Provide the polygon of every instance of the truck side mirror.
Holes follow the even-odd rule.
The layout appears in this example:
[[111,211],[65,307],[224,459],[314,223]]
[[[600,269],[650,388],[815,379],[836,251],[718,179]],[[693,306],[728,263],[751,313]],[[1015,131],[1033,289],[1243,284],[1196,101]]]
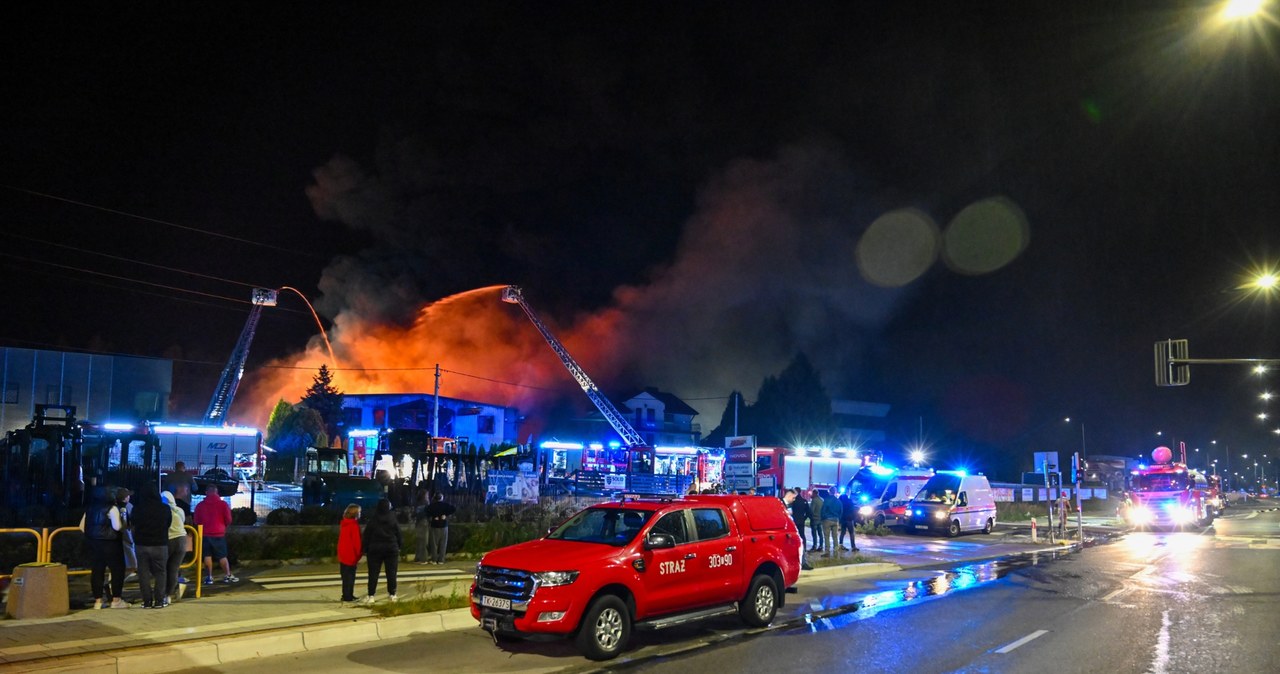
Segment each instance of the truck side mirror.
[[675,547],[675,543],[674,539],[670,534],[658,533],[650,533],[645,541],[644,546],[645,550],[666,549]]

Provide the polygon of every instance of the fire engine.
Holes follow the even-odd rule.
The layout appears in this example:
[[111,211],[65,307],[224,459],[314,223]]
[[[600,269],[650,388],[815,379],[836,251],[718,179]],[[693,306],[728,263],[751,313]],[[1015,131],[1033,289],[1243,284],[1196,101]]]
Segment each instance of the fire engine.
[[1152,452],[1153,465],[1141,465],[1128,476],[1125,499],[1120,508],[1120,516],[1134,528],[1156,527],[1209,526],[1215,517],[1209,480],[1203,473],[1189,468],[1185,462],[1185,447],[1182,462],[1172,462],[1172,450],[1162,446]]
[[833,449],[803,448],[759,447],[756,451],[758,468],[757,475],[758,495],[778,495],[783,488],[817,489],[829,489],[834,493],[838,493],[838,486],[843,485],[865,466],[878,463],[878,456],[874,453],[860,453],[855,450],[840,448]]
[[[507,286],[502,289],[501,301],[519,306],[604,418],[620,436],[625,458],[624,471],[617,474],[624,482],[618,487],[635,492],[654,494],[683,494],[692,479],[689,475],[663,475],[656,473],[658,462],[654,447],[631,425],[617,408],[607,399],[588,375],[541,319],[526,300],[519,286]],[[604,477],[610,473],[590,472],[601,478],[600,486],[605,488]]]

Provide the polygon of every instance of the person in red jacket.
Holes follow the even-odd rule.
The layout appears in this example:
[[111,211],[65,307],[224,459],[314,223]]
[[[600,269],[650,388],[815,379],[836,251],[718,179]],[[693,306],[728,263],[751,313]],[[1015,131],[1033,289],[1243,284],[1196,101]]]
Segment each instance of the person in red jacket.
[[228,584],[238,582],[238,578],[231,574],[225,535],[227,527],[233,521],[230,508],[220,495],[215,484],[211,483],[207,486],[205,497],[195,509],[193,518],[196,525],[204,525],[202,543],[207,574],[204,584],[213,585],[213,560],[218,559],[225,575],[224,582]]
[[354,592],[358,563],[363,554],[360,525],[358,521],[361,515],[361,507],[355,504],[350,504],[344,511],[339,534],[337,548],[337,555],[340,566],[340,572],[342,584],[342,594],[341,601],[345,603],[357,601]]

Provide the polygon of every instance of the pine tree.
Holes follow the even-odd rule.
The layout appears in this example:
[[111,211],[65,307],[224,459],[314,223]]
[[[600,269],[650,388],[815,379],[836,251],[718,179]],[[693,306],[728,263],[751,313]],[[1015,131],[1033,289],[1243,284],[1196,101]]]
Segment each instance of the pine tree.
[[342,392],[332,385],[332,373],[328,370],[327,365],[322,364],[313,379],[313,383],[302,398],[300,404],[317,412],[323,420],[326,433],[330,436],[336,435],[338,426],[342,419],[342,411],[344,399]]

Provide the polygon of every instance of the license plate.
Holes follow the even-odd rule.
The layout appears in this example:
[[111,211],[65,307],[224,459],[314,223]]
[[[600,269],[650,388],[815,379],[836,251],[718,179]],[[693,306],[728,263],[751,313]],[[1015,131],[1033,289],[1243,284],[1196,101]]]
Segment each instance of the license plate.
[[506,610],[511,610],[511,600],[506,598],[502,598],[483,595],[480,602],[482,606]]
[[916,529],[926,529],[928,528],[927,525],[922,525],[916,524],[918,525],[914,525]]

